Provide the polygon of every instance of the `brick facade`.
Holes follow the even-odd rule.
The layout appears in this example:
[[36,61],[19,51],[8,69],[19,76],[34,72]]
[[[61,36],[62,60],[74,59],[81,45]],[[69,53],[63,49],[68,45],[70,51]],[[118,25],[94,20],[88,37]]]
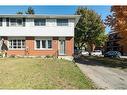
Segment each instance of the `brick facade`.
[[[58,45],[59,42],[58,37],[53,37],[52,44],[52,49],[50,50],[35,50],[35,46],[34,48],[35,44],[35,38],[33,37],[27,37],[25,38],[26,40],[26,49],[22,50],[9,50],[7,51],[7,55],[20,55],[25,56],[23,55],[32,56],[40,56],[51,55],[58,56],[58,50],[59,52],[58,48],[59,44]],[[66,37],[66,43],[65,52],[66,54],[64,55],[68,56],[72,56],[74,51],[73,50],[74,45],[74,41],[73,37]],[[7,40],[8,40],[6,36],[5,39],[5,40],[7,44]]]
[[66,40],[66,47],[65,51],[66,49],[66,54],[69,56],[73,56],[74,50],[74,38],[70,37],[67,37]]

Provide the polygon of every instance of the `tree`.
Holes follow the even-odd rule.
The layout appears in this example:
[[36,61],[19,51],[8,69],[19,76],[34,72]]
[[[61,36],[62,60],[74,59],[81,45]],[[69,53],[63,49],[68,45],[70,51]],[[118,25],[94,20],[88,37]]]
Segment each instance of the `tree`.
[[15,14],[22,14],[24,13],[20,11]]
[[101,46],[104,43],[105,39],[103,38],[107,37],[105,35],[105,29],[102,19],[101,21],[101,16],[97,14],[97,13],[92,10],[89,9],[85,7],[79,7],[76,12],[77,15],[81,15],[79,22],[78,22],[76,27],[75,30],[75,45],[80,49],[87,43],[90,47],[90,52],[94,50],[97,45]]
[[35,12],[33,8],[32,7],[28,7],[28,10],[24,13],[29,14],[35,14]]
[[111,28],[112,32],[118,32],[119,34],[122,38],[120,41],[117,42],[120,43],[122,45],[123,44],[127,44],[127,37],[124,35],[127,35],[127,6],[112,6],[111,9],[112,14],[108,16],[107,17],[105,21],[105,25],[109,26]]
[[108,37],[108,35],[107,34],[103,34],[103,33],[98,36],[100,37],[97,37],[95,43],[96,41],[96,46],[100,47],[98,46],[104,46],[106,41],[107,41]]

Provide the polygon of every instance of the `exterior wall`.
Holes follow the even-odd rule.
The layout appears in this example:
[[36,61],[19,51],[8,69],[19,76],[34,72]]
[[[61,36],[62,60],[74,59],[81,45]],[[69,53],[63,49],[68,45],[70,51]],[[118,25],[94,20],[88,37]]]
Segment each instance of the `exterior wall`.
[[20,26],[18,27],[7,27],[6,25],[6,21],[7,20],[3,19],[3,26],[1,27],[0,28],[1,31],[0,36],[55,36],[53,37],[60,36],[74,36],[74,19],[69,19],[68,26],[57,26],[57,24],[56,19],[46,19],[46,26],[34,26],[34,19],[26,19],[25,27]]
[[[34,37],[26,37],[26,46],[27,48],[23,50],[9,50],[7,51],[7,55],[19,55],[34,56],[40,56],[51,55],[58,56],[58,37],[53,37],[52,45],[52,49],[50,50],[35,50],[34,45],[35,44],[34,41],[35,43]],[[74,45],[73,41],[73,37],[67,37],[66,40],[66,56],[72,56],[73,54],[73,43]]]
[[8,50],[7,53],[7,55],[10,55],[8,56],[13,55],[19,55],[24,56],[25,55],[25,51],[23,50]]
[[[73,40],[74,42],[73,36],[74,38],[74,28],[79,19],[79,16],[74,15],[66,16],[67,15],[59,16],[45,16],[39,15],[41,16],[31,15],[0,15],[3,19],[2,26],[0,26],[0,37],[4,37],[5,41],[8,47],[8,37],[17,37],[15,38],[21,37],[25,37],[26,41],[26,49],[18,50],[8,50],[7,53],[9,55],[21,55],[38,56],[49,55],[53,55],[57,56],[58,55],[59,47],[59,37],[63,37],[66,38],[66,48],[65,50],[66,56],[72,56],[74,51],[73,50],[74,44]],[[48,50],[37,50],[34,48],[35,42],[35,37],[53,37],[52,45],[52,49]],[[25,26],[7,26],[6,18],[25,18]],[[46,26],[34,26],[34,18],[42,18],[46,19]],[[68,19],[68,26],[57,26],[57,18],[60,19]]]
[[74,50],[74,38],[70,37],[66,37],[66,49],[65,49],[67,57],[68,56],[73,56]]
[[35,36],[33,37],[38,36],[55,36],[53,37],[58,36],[74,36],[74,28],[72,27],[63,26],[57,27],[50,27],[46,26],[48,27],[44,26],[40,26],[42,27],[36,26],[38,27],[0,27],[1,33],[0,31],[0,36]]
[[50,50],[35,50],[34,45],[34,37],[26,37],[26,46],[28,47],[28,51],[27,55],[36,56],[49,55],[55,55],[56,51],[54,50],[58,49],[54,46],[54,43],[57,47],[57,44],[55,40],[56,39],[53,39],[52,44],[52,49]]

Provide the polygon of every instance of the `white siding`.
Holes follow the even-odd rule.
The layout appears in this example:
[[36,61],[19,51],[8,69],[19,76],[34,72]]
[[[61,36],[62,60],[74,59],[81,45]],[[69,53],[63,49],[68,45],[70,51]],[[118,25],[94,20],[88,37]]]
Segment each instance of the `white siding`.
[[74,19],[69,19],[69,26],[74,27]]
[[46,26],[34,26],[34,19],[26,19],[25,27],[6,27],[6,22],[5,22],[6,20],[4,19],[3,25],[4,26],[0,27],[0,36],[74,36],[74,19],[69,19],[69,25],[67,26],[57,26],[57,24],[56,19],[52,19],[54,18],[50,19],[46,19]]
[[74,28],[72,27],[47,27],[43,26],[45,27],[41,27],[37,26],[39,27],[4,27],[0,28],[0,36],[74,36]]

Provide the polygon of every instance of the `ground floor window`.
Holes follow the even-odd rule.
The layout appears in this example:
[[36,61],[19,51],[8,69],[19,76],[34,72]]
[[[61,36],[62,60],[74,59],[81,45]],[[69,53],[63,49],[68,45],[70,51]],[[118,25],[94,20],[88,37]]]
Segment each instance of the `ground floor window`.
[[44,38],[46,39],[36,39],[35,42],[36,49],[51,49],[52,47],[52,39],[46,38],[48,39]]
[[25,40],[23,39],[11,39],[13,40],[9,40],[9,49],[24,49],[25,47]]

